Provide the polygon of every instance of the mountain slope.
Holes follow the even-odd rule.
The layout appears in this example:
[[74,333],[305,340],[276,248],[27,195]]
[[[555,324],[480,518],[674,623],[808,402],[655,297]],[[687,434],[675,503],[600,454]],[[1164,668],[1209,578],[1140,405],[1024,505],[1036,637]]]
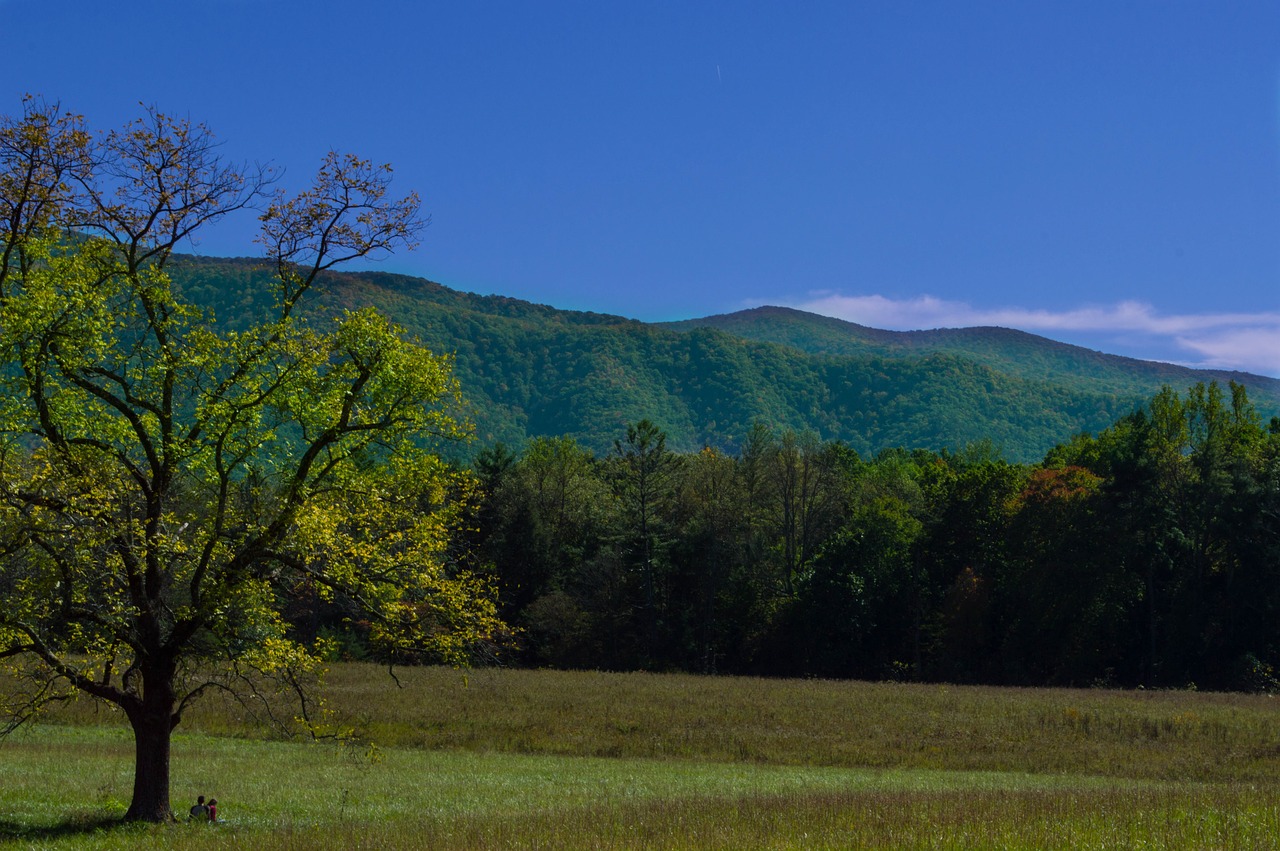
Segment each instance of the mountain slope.
[[[666,430],[673,449],[688,450],[710,445],[732,450],[757,420],[775,428],[812,429],[825,439],[841,439],[863,454],[894,446],[953,449],[987,439],[1013,460],[1032,460],[1079,430],[1099,431],[1158,390],[1162,381],[1115,365],[1097,387],[1059,359],[1042,375],[1006,366],[1000,358],[960,347],[902,343],[893,333],[868,329],[862,342],[837,320],[775,309],[663,327],[607,315],[562,310],[509,298],[462,293],[422,279],[371,272],[326,275],[311,313],[324,317],[340,309],[374,304],[435,351],[452,353],[480,446],[498,441],[517,446],[536,435],[569,435],[598,453],[607,452],[629,423],[648,417]],[[223,325],[243,323],[264,301],[269,275],[253,261],[183,258],[172,267],[175,279],[193,299],[209,306]],[[1007,361],[1025,349],[1027,361],[1046,341],[1009,337]],[[1212,376],[1187,370],[1168,382],[1179,389]]]
[[834,355],[874,355],[896,357],[945,352],[978,361],[1000,371],[1032,379],[1043,379],[1085,390],[1146,398],[1164,383],[1180,390],[1198,381],[1216,380],[1224,384],[1231,379],[1247,386],[1253,399],[1270,407],[1280,405],[1280,380],[1240,372],[1198,369],[1107,354],[1004,327],[981,327],[900,332],[877,329],[830,317],[821,316],[789,308],[767,306],[733,313],[662,324],[670,329],[716,328],[745,338],[791,346],[810,353]]

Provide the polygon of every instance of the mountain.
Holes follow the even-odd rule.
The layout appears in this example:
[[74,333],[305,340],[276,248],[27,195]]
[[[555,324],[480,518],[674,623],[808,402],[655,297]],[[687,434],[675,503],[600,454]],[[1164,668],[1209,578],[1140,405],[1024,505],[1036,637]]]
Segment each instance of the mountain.
[[786,345],[814,354],[861,356],[872,355],[899,357],[937,353],[953,354],[980,362],[1000,371],[1030,379],[1045,379],[1077,389],[1146,398],[1164,383],[1180,390],[1198,381],[1216,380],[1225,385],[1229,380],[1247,385],[1255,402],[1266,401],[1271,408],[1280,403],[1280,380],[1241,372],[1199,369],[1108,354],[1001,327],[980,327],[899,332],[877,329],[834,318],[812,314],[790,308],[766,306],[723,315],[666,323],[662,326],[676,330],[714,328],[749,339]]
[[[824,439],[840,439],[864,455],[891,447],[955,449],[986,440],[1011,460],[1033,460],[1079,431],[1100,431],[1168,384],[1181,391],[1192,384],[1228,375],[1113,357],[1002,329],[891,333],[783,308],[768,308],[680,323],[650,324],[603,314],[561,310],[510,298],[463,293],[423,279],[378,272],[326,274],[310,309],[317,317],[364,305],[375,305],[434,351],[452,354],[480,447],[498,441],[517,447],[534,435],[569,435],[597,453],[607,452],[628,424],[647,417],[667,431],[672,449],[687,451],[707,445],[733,450],[756,421],[777,428],[815,431]],[[270,277],[258,261],[183,257],[170,266],[176,284],[194,300],[211,308],[222,325],[244,324],[264,302]],[[1280,381],[1232,373],[1247,386],[1264,415],[1280,414]]]

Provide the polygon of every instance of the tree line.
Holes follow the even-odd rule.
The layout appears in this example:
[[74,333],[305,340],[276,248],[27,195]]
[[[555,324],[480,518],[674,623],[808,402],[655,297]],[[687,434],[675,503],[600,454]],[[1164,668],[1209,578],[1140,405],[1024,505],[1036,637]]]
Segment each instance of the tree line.
[[1280,420],[1263,424],[1240,385],[1210,383],[1180,394],[1168,388],[1097,436],[1079,435],[1034,464],[1010,464],[984,444],[959,452],[890,450],[865,458],[841,443],[756,425],[735,453],[670,451],[662,428],[647,420],[631,425],[607,454],[597,455],[566,438],[535,438],[518,454],[498,444],[479,453],[473,465],[479,491],[454,546],[456,562],[492,577],[501,613],[518,637],[502,654],[509,664],[579,668],[682,670],[695,672],[1024,684],[1273,689],[1280,655],[1280,523]]

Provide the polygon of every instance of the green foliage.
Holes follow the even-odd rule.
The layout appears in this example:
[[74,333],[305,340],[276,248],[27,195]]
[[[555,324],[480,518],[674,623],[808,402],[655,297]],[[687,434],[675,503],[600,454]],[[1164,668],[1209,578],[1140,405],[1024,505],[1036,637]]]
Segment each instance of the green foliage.
[[409,242],[418,228],[416,197],[389,198],[387,169],[350,156],[327,156],[312,187],[293,199],[276,196],[260,216],[273,267],[271,284],[260,289],[253,316],[225,329],[173,287],[166,265],[176,243],[264,192],[268,179],[220,162],[207,129],[157,113],[94,141],[57,108],[28,100],[22,117],[0,121],[0,177],[15,193],[0,237],[0,460],[0,657],[30,685],[5,704],[15,724],[77,691],[122,709],[139,741],[131,820],[168,817],[169,735],[190,705],[209,691],[253,691],[251,672],[299,688],[331,649],[302,641],[283,614],[290,601],[307,594],[345,602],[370,622],[369,637],[388,657],[461,661],[498,626],[486,583],[455,570],[446,556],[459,499],[471,486],[430,452],[429,441],[465,433],[443,404],[459,392],[448,360],[404,339],[403,331],[367,307],[311,323],[294,311],[320,273],[334,264]]
[[[843,442],[865,456],[893,447],[957,450],[987,440],[1009,460],[1030,462],[1078,432],[1099,432],[1138,407],[1164,384],[1183,386],[1214,379],[1218,374],[1112,357],[1001,329],[977,329],[971,332],[879,332],[812,315],[767,309],[668,325],[648,325],[617,317],[557,310],[512,299],[466,294],[420,279],[370,272],[322,276],[312,308],[319,315],[373,304],[436,352],[451,352],[481,446],[499,442],[516,448],[535,436],[568,436],[597,454],[607,453],[626,425],[646,418],[662,426],[672,450],[689,453],[707,446],[736,453],[754,422]],[[174,261],[174,279],[195,303],[211,305],[222,322],[235,324],[252,301],[244,294],[263,291],[271,272],[249,261],[184,258]],[[1250,394],[1268,415],[1280,412],[1280,382],[1255,376],[1234,376],[1249,381]]]
[[[666,451],[663,431],[647,421],[630,427],[607,459],[596,461],[573,441],[536,439],[525,456],[502,456],[503,486],[493,492],[476,550],[504,589],[508,618],[529,627],[523,660],[529,664],[1021,684],[1113,684],[1272,690],[1280,652],[1272,626],[1280,607],[1280,590],[1272,570],[1280,543],[1274,518],[1280,515],[1280,440],[1263,426],[1241,386],[1195,385],[1183,396],[1166,387],[1148,405],[1095,436],[1078,435],[1033,465],[1010,464],[984,442],[958,453],[894,450],[865,459],[842,444],[756,425],[735,457],[709,448],[680,455]],[[548,468],[573,487],[546,486]],[[487,453],[479,470],[494,469]]]
[[762,307],[731,314],[667,323],[666,327],[688,330],[716,328],[748,339],[777,343],[810,353],[838,356],[922,357],[934,354],[952,355],[990,367],[995,371],[1091,395],[1103,393],[1135,401],[1145,400],[1162,385],[1188,386],[1198,382],[1246,381],[1253,397],[1270,409],[1280,404],[1280,379],[1190,368],[1113,356],[1010,329],[989,327],[902,332],[880,330],[787,308]]

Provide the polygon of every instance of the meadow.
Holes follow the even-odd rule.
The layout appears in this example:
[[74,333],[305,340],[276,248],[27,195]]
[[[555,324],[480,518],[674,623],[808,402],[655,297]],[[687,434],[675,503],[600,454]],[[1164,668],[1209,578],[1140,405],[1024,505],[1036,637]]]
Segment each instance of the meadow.
[[475,848],[1274,848],[1280,833],[1280,708],[1271,697],[1184,692],[970,688],[956,686],[545,671],[397,669],[398,684],[375,665],[338,665],[324,691],[333,720],[356,730],[359,738],[340,744],[283,739],[232,704],[210,700],[186,718],[174,741],[172,793],[176,809],[200,792],[218,797],[224,822],[218,825],[116,826],[131,789],[132,743],[119,715],[80,701],[0,743],[0,841],[22,847]]

